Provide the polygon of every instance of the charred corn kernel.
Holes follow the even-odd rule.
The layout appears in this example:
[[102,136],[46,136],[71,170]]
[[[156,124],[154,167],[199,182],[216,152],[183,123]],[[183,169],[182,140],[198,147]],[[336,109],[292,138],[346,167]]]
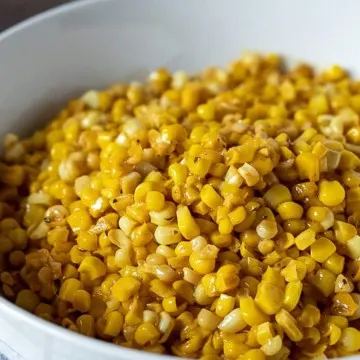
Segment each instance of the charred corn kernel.
[[146,205],[148,210],[153,211],[159,211],[164,208],[165,202],[165,198],[163,194],[161,192],[157,191],[149,191],[146,196]]
[[357,304],[349,293],[337,293],[339,294],[335,294],[332,300],[333,303],[331,307],[331,312],[333,315],[348,316],[353,316],[358,308],[359,305]]
[[78,269],[80,273],[84,273],[88,274],[91,280],[94,280],[105,275],[106,273],[106,267],[104,263],[98,258],[93,256],[86,256],[82,261]]
[[318,239],[311,245],[310,250],[311,257],[316,261],[322,263],[324,263],[329,257],[335,253],[336,249],[336,247],[332,241],[324,237],[321,237]]
[[281,288],[266,281],[261,281],[258,286],[256,295],[255,302],[260,309],[266,314],[271,315],[275,314],[283,306],[284,296],[284,292]]
[[215,312],[217,316],[224,317],[230,313],[233,309],[235,305],[235,297],[224,294],[221,294],[219,298],[217,300],[216,305]]
[[285,288],[284,302],[283,306],[286,310],[290,312],[295,309],[300,299],[301,293],[302,293],[303,285],[301,281],[297,280],[298,281],[293,281],[287,284]]
[[325,180],[320,183],[319,188],[319,198],[322,203],[327,206],[336,206],[338,205],[344,200],[345,196],[345,191],[342,185],[337,181],[327,181]]
[[277,211],[283,220],[297,219],[301,219],[303,214],[303,209],[300,205],[296,203],[291,201],[286,201],[288,202],[284,202],[277,207]]
[[267,321],[268,321],[268,316],[262,312],[256,304],[254,300],[250,296],[246,296],[239,299],[240,305],[241,315],[243,319],[248,325],[253,326],[258,325]]
[[289,189],[285,186],[280,184],[277,184],[273,186],[264,194],[264,198],[268,205],[270,207],[275,210],[280,205],[283,203],[292,201],[291,200],[291,194]]
[[316,234],[314,230],[312,229],[307,229],[300,233],[295,239],[295,243],[299,250],[304,250],[308,248],[310,246],[316,241],[315,236]]
[[141,284],[140,281],[134,278],[127,276],[125,276],[116,281],[116,282],[113,286],[111,291],[114,298],[119,301],[126,301],[130,299],[135,293],[137,293],[140,288]]
[[337,293],[344,292],[349,293],[353,292],[354,288],[354,285],[352,281],[348,278],[341,274],[339,274],[336,279],[335,288],[334,292],[335,291]]

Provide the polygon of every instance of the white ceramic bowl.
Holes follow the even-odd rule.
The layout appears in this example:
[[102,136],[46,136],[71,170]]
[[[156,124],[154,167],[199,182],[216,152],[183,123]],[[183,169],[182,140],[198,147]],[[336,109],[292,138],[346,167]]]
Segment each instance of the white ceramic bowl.
[[[345,65],[356,74],[360,74],[360,59],[358,15],[360,11],[360,2],[353,0],[270,0],[184,0],[180,1],[158,0],[87,0],[66,5],[37,16],[7,31],[0,35],[0,137],[10,131],[25,134],[40,126],[66,99],[87,89],[104,86],[118,80],[140,79],[151,70],[161,66],[193,72],[207,65],[224,64],[228,61],[237,58],[243,49],[278,52],[290,58],[309,61],[315,65],[325,66],[334,63]],[[128,359],[151,360],[159,356],[127,349],[79,335],[46,322],[22,310],[0,297],[0,350],[10,355],[11,359],[40,360],[111,360]]]

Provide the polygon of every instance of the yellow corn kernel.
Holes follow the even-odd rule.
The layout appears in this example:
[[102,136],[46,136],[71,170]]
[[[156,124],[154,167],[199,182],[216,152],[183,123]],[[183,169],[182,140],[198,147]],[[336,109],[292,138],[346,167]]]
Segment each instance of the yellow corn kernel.
[[169,313],[174,312],[176,312],[178,309],[176,302],[176,297],[172,296],[173,297],[165,298],[162,301],[162,306],[165,311]]
[[334,222],[334,215],[332,211],[328,208],[326,207],[317,206],[313,206],[308,209],[308,210],[306,214],[307,218],[319,223],[322,227],[325,231],[326,230],[333,226]]
[[205,121],[210,121],[214,120],[215,114],[215,109],[213,104],[211,103],[206,103],[208,104],[203,104],[198,106],[196,110],[197,110],[197,113],[200,117],[202,119]]
[[197,317],[197,319],[198,323],[201,328],[206,330],[213,331],[217,328],[221,321],[221,318],[216,315],[210,311],[204,308],[202,309],[201,309]]
[[241,207],[238,207],[234,210],[229,213],[228,215],[230,222],[231,220],[232,225],[236,225],[239,224],[245,220],[247,214],[245,209],[243,206],[239,206]]
[[288,202],[284,202],[277,207],[277,211],[283,220],[297,219],[301,219],[303,214],[303,210],[302,206],[296,203],[291,201],[286,201]]
[[216,315],[221,316],[219,317],[224,317],[230,313],[233,309],[235,304],[235,297],[224,294],[221,294],[219,298],[217,299],[215,311]]
[[316,261],[322,263],[326,261],[331,255],[335,253],[336,249],[336,247],[331,240],[328,239],[324,237],[322,237],[318,239],[311,245],[310,250],[311,257]]
[[276,313],[283,306],[284,296],[284,291],[278,286],[270,283],[266,281],[261,281],[258,286],[255,301],[257,305],[264,313],[268,315],[272,315]]
[[360,333],[357,329],[352,327],[348,327],[342,331],[342,333],[338,343],[339,348],[343,350],[347,353],[353,353],[359,351],[360,347]]
[[165,198],[163,194],[161,192],[157,191],[149,191],[146,195],[146,206],[148,210],[153,211],[158,211],[162,210],[165,204]]
[[295,162],[296,164],[297,169],[299,173],[300,179],[304,180],[307,179],[310,181],[315,182],[319,180],[320,174],[319,164],[319,160],[314,154],[310,153],[300,153],[296,158]]
[[78,244],[81,249],[89,251],[93,251],[97,249],[98,241],[98,239],[96,235],[95,234],[91,234],[85,231],[79,231],[77,239],[76,239]]
[[269,339],[272,339],[275,335],[275,333],[273,325],[269,322],[265,322],[257,326],[256,338],[257,342],[261,345],[263,345],[267,343]]
[[240,305],[241,315],[243,319],[248,325],[253,326],[258,325],[267,321],[268,321],[268,316],[261,311],[258,307],[255,302],[251,297],[247,296],[239,299]]
[[286,186],[279,184],[277,184],[273,186],[264,194],[264,198],[267,203],[269,207],[275,210],[283,203],[289,202],[292,200],[290,191],[289,190]]
[[157,227],[154,233],[154,237],[157,243],[163,245],[168,245],[175,244],[179,243],[182,239],[182,237],[181,233],[177,224],[169,224],[171,225],[159,226]]
[[121,312],[117,311],[112,311],[108,316],[106,320],[106,324],[104,329],[103,331],[104,335],[114,337],[118,336],[123,328],[124,322],[124,316]]
[[353,259],[356,259],[360,257],[360,237],[359,235],[355,235],[354,237],[347,241],[346,245],[348,256],[349,256]]
[[289,339],[294,342],[301,341],[303,337],[301,330],[298,326],[297,322],[293,316],[287,311],[285,309],[281,309],[275,316],[276,321],[284,330]]
[[159,297],[163,298],[167,298],[171,297],[175,295],[175,290],[168,284],[158,279],[155,279],[150,282],[150,291],[157,295]]
[[341,274],[343,271],[345,264],[345,258],[342,256],[336,253],[335,253],[329,257],[323,264],[323,267],[330,271],[336,275]]
[[283,306],[286,310],[290,312],[295,309],[300,299],[301,293],[302,293],[303,285],[301,281],[297,280],[298,281],[294,281],[290,282],[286,285],[285,290],[284,302]]
[[260,180],[260,176],[256,168],[251,165],[247,163],[243,164],[238,170],[240,174],[245,181],[247,185],[251,187],[252,186],[256,185],[259,181]]
[[141,284],[140,281],[134,278],[128,276],[124,276],[116,281],[112,288],[112,294],[115,299],[121,302],[129,300],[132,296],[136,294],[140,288]]
[[258,349],[247,350],[246,354],[240,356],[239,359],[244,360],[266,360],[266,356],[262,350]]
[[335,285],[336,277],[333,273],[325,269],[321,269],[316,272],[316,273],[313,279],[312,280],[313,285],[317,287],[325,297],[327,297],[331,295],[334,290]]
[[222,293],[230,290],[236,288],[239,284],[240,280],[238,275],[239,271],[237,267],[235,265],[229,264],[223,266],[219,268],[216,274],[215,282],[215,286],[218,291]]
[[319,189],[319,198],[322,203],[327,206],[336,206],[340,204],[345,198],[345,191],[342,185],[337,181],[327,181],[325,180],[320,182]]
[[16,305],[28,311],[33,312],[34,312],[36,308],[40,302],[40,300],[37,294],[36,294],[30,290],[25,289],[20,291],[19,291],[18,295],[17,293],[16,302],[15,300]]
[[67,221],[71,228],[73,232],[78,232],[82,230],[84,231],[88,230],[91,226],[92,224],[92,220],[89,214],[86,210],[82,209],[78,209],[80,210],[75,211],[72,213],[67,217]]
[[72,303],[75,309],[83,313],[89,311],[91,304],[91,296],[87,291],[80,289],[74,292],[72,296]]
[[299,250],[304,250],[310,246],[316,241],[315,236],[316,234],[314,230],[309,228],[310,229],[305,230],[298,235],[295,239],[295,243]]
[[284,278],[280,273],[280,271],[269,266],[265,272],[262,277],[263,282],[267,282],[273,285],[275,285],[283,289],[285,288],[285,283]]
[[214,189],[211,185],[205,185],[202,189],[200,195],[202,201],[208,206],[212,209],[216,209],[223,204],[223,199]]
[[84,273],[88,274],[91,280],[94,280],[105,275],[106,273],[106,267],[104,263],[98,258],[93,256],[86,256],[82,261],[78,269],[80,273]]
[[333,228],[334,228],[335,232],[335,236],[337,241],[345,245],[347,241],[351,239],[356,235],[357,235],[357,231],[356,227],[346,222],[340,221],[335,221]]
[[134,335],[134,339],[138,344],[143,346],[147,343],[151,343],[155,341],[160,337],[160,333],[158,329],[152,323],[148,322],[144,322],[139,325],[136,329]]
[[273,337],[268,339],[260,348],[263,353],[267,356],[271,358],[276,357],[277,354],[279,354],[283,346],[283,342],[281,336],[277,335]]
[[80,281],[76,279],[71,278],[64,281],[60,288],[59,295],[60,299],[65,301],[72,302],[73,296],[76,291],[83,289],[83,285]]
[[186,183],[187,175],[188,177],[188,170],[186,166],[181,164],[171,164],[168,169],[168,173],[171,178],[174,182],[175,185],[182,185]]
[[284,269],[281,271],[281,275],[284,276],[285,280],[288,282],[296,281],[300,280],[300,281],[304,279],[307,273],[307,267],[305,263],[301,261],[291,259]]
[[192,216],[187,206],[178,206],[177,212],[176,212],[179,229],[182,235],[188,240],[190,240],[200,235],[200,231],[199,227]]

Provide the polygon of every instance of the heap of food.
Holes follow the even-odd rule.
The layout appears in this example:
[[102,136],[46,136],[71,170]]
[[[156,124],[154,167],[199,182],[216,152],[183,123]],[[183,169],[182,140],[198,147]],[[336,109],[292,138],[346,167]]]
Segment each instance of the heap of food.
[[203,359],[276,360],[334,357],[357,353],[360,348],[360,239],[358,232],[360,208],[360,82],[352,79],[339,65],[317,74],[306,64],[285,71],[279,56],[248,54],[225,68],[209,68],[193,77],[180,70],[172,74],[163,69],[152,72],[146,83],[117,84],[104,91],[89,91],[79,99],[71,101],[46,128],[23,140],[11,134],[5,138],[0,170],[0,279],[2,294],[19,306],[43,318],[77,332],[128,347]]

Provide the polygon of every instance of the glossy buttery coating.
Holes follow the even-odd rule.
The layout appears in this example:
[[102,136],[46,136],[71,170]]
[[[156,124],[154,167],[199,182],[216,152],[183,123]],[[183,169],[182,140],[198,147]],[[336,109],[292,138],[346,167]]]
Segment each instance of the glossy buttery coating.
[[71,101],[46,128],[23,140],[9,134],[4,141],[4,156],[0,165],[0,282],[3,295],[20,306],[46,319],[83,334],[148,351],[207,359],[274,360],[340,356],[358,352],[360,348],[359,320],[360,316],[360,239],[357,228],[360,218],[360,123],[360,83],[352,79],[337,65],[317,75],[306,64],[287,71],[282,70],[281,59],[274,55],[247,54],[224,69],[210,68],[193,77],[182,71],[171,74],[163,68],[151,73],[147,83],[117,84],[104,91],[89,91],[82,98]]

